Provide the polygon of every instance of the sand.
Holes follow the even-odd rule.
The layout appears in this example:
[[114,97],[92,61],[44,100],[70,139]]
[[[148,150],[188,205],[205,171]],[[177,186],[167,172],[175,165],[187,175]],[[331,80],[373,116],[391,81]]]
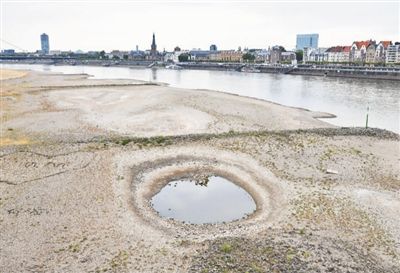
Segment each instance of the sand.
[[0,81],[11,79],[24,77],[27,73],[23,71],[14,70],[4,69],[0,69]]
[[[4,81],[4,89],[14,96],[3,97],[0,157],[0,235],[0,272],[275,272],[397,272],[400,254],[400,223],[397,216],[400,206],[399,135],[382,130],[355,128],[338,128],[315,118],[328,115],[208,90],[186,90],[136,81],[87,79],[85,75],[68,75],[28,72],[25,76]],[[257,211],[245,219],[224,224],[192,225],[162,218],[152,209],[149,200],[163,185],[185,173],[210,173],[226,177],[248,191],[256,201]],[[335,170],[337,174],[327,174],[327,169]]]

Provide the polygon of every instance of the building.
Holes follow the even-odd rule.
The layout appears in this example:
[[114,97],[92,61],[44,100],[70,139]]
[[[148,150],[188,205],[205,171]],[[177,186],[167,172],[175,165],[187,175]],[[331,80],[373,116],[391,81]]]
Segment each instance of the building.
[[157,60],[158,58],[158,54],[157,47],[155,39],[155,35],[153,32],[152,41],[151,48],[149,54],[148,59],[153,60]]
[[224,50],[222,51],[216,51],[211,53],[209,57],[209,58],[211,61],[230,62],[242,62],[242,60],[243,52],[232,50]]
[[213,43],[210,47],[210,51],[217,51],[217,46],[214,44]]
[[261,49],[263,50],[256,51],[255,54],[255,62],[262,63],[268,63],[270,60],[270,51],[265,49]]
[[210,58],[211,51],[201,50],[191,50],[190,52],[189,50],[190,60],[193,61],[208,61]]
[[303,61],[304,63],[311,62],[327,62],[328,60],[328,54],[327,52],[328,48],[304,48],[303,53]]
[[375,63],[375,59],[376,51],[377,44],[375,42],[371,42],[366,49],[366,57],[365,62],[368,63]]
[[386,56],[386,63],[389,64],[399,64],[400,62],[400,43],[396,42],[394,45],[390,45],[387,47]]
[[376,46],[375,57],[375,63],[384,63],[386,60],[386,52],[388,48],[388,47],[392,45],[392,42],[390,41],[380,41],[378,45]]
[[179,56],[182,54],[188,54],[189,56],[189,51],[187,50],[174,50],[174,52],[167,52],[164,56],[163,60],[165,61],[163,62],[168,62],[179,63]]
[[109,53],[106,54],[106,56],[110,59],[122,60],[125,59],[125,60],[129,59],[131,52],[126,51],[114,50]]
[[0,52],[4,55],[14,55],[15,54],[15,50],[13,49],[5,49]]
[[49,50],[49,55],[61,55],[62,54],[61,50],[51,50],[50,52]]
[[145,59],[145,52],[140,50],[139,50],[138,46],[135,51],[131,51],[128,57],[129,60],[140,61],[146,60]]
[[49,36],[47,34],[43,33],[40,37],[41,41],[41,50],[43,54],[49,54],[50,47],[49,46]]
[[313,48],[305,47],[303,51],[303,63],[312,62],[323,62],[327,61],[327,54],[326,52],[328,48]]
[[281,56],[283,49],[283,47],[279,46],[273,46],[270,52],[270,63],[272,64],[276,64],[281,62]]
[[281,62],[284,63],[292,63],[295,59],[296,61],[296,53],[292,51],[286,51],[281,53]]
[[350,57],[351,47],[349,46],[337,46],[329,48],[326,51],[327,56],[326,57],[326,61],[334,63],[347,63],[350,61]]
[[318,48],[318,46],[319,34],[298,34],[296,37],[296,50],[302,50],[306,47],[311,48]]
[[356,41],[352,44],[350,52],[350,62],[363,63],[367,62],[366,61],[367,50],[368,46],[372,43],[375,43],[375,41],[369,40],[365,41]]

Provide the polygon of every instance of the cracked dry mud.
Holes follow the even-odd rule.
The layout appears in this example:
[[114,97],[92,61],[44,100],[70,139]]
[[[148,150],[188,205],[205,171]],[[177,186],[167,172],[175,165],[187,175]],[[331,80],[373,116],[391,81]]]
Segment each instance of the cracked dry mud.
[[[0,155],[0,272],[398,272],[400,249],[400,222],[398,216],[400,209],[399,135],[378,129],[337,128],[313,118],[322,114],[217,92],[182,90],[165,86],[147,85],[141,82],[114,80],[89,80],[83,75],[67,75],[26,72],[2,81],[1,106],[2,127]],[[209,173],[227,177],[248,191],[257,203],[257,211],[246,219],[223,224],[194,225],[160,218],[150,205],[148,200],[168,181],[186,173],[197,174]],[[327,174],[326,169],[338,170],[338,174]]]

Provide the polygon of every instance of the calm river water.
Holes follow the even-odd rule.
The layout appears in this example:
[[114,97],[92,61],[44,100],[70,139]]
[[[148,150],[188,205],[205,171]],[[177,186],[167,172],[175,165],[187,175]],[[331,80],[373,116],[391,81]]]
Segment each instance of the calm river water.
[[177,70],[119,67],[69,66],[1,64],[5,68],[24,69],[68,73],[86,73],[98,79],[134,79],[167,83],[174,87],[217,90],[267,100],[289,106],[305,108],[315,111],[330,112],[338,117],[333,119],[326,119],[327,122],[340,126],[365,126],[366,114],[369,107],[369,126],[386,129],[400,133],[400,82],[392,81],[304,76],[257,73],[248,73],[224,71],[189,70]]

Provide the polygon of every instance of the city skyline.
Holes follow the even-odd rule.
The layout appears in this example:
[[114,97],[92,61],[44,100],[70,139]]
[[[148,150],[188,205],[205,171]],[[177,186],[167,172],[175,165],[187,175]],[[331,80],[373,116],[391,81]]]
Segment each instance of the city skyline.
[[[28,51],[40,50],[40,41],[37,37],[42,33],[48,34],[51,41],[51,49],[62,50],[134,50],[137,44],[141,50],[150,49],[152,32],[157,34],[157,50],[172,50],[176,46],[187,49],[199,48],[208,49],[211,44],[215,44],[222,49],[235,49],[239,47],[262,48],[278,44],[290,50],[295,48],[297,34],[308,33],[319,33],[319,47],[327,47],[337,45],[348,45],[357,40],[365,40],[370,39],[399,41],[398,16],[399,3],[377,3],[290,3],[260,3],[252,2],[248,5],[238,2],[233,3],[219,2],[217,4],[198,2],[192,4],[171,2],[167,3],[155,2],[148,3],[140,2],[126,2],[116,5],[100,2],[96,6],[94,2],[74,2],[74,5],[65,2],[43,3],[24,3],[24,10],[19,8],[22,3],[4,2],[2,6],[2,49],[10,48],[6,41]],[[374,20],[368,20],[373,14]],[[58,13],[61,8],[63,13]],[[314,22],[320,22],[317,26]]]

